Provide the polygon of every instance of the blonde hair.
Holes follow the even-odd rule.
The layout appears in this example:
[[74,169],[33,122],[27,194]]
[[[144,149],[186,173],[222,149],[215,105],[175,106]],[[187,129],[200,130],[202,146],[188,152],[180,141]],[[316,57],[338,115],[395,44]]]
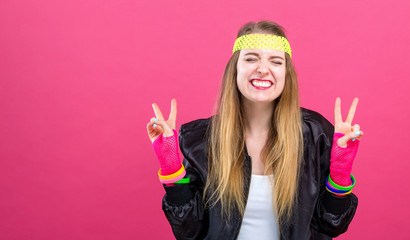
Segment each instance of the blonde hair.
[[[207,206],[220,202],[222,215],[226,220],[230,218],[234,210],[238,211],[243,218],[245,207],[244,190],[245,178],[244,174],[245,158],[244,113],[241,95],[236,85],[237,65],[240,51],[236,51],[231,57],[225,69],[215,109],[215,114],[210,122],[208,152],[208,175],[204,191],[204,200]],[[300,163],[303,153],[303,137],[302,133],[298,86],[296,72],[289,55],[285,52],[286,64],[286,73],[284,90],[280,96],[273,102],[274,110],[267,140],[261,152],[261,157],[265,164],[265,173],[274,172],[273,202],[276,215],[280,224],[287,222],[291,218],[292,212],[297,204],[297,197]],[[237,37],[252,33],[267,33],[286,37],[281,26],[271,21],[261,21],[261,22],[245,24],[239,31]]]

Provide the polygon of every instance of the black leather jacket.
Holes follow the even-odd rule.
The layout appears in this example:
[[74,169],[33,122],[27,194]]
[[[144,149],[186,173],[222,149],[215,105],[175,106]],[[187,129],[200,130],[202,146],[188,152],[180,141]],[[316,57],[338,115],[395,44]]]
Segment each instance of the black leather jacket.
[[[334,129],[333,125],[318,113],[301,107],[303,121],[304,159],[301,164],[301,176],[298,193],[299,204],[290,224],[280,226],[281,230],[281,239],[299,240],[310,239],[332,239],[346,231],[355,213],[358,203],[358,199],[353,193],[343,197],[338,197],[328,192],[325,188],[325,180],[329,174],[330,158]],[[168,187],[164,185],[166,192],[162,204],[163,210],[171,226],[176,239],[205,239],[214,240],[221,239],[225,240],[236,239],[240,230],[242,219],[238,213],[234,213],[235,217],[227,223],[222,220],[220,214],[220,208],[218,204],[214,207],[207,209],[203,207],[202,195],[207,176],[206,133],[210,119],[200,119],[181,125],[179,136],[180,148],[184,156],[184,165],[191,183],[187,184],[180,184]],[[244,188],[245,202],[248,196],[251,173],[251,160],[247,153],[244,170],[246,179]]]

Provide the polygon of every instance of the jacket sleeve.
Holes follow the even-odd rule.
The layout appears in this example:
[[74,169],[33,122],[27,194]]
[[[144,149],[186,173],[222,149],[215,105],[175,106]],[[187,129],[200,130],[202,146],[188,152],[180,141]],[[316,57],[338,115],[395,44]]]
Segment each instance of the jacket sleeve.
[[348,227],[354,216],[358,203],[358,198],[352,193],[342,197],[337,196],[331,193],[326,190],[326,179],[330,172],[329,168],[330,166],[331,151],[333,139],[334,129],[333,125],[323,117],[323,123],[321,123],[324,132],[320,134],[316,142],[316,151],[319,155],[320,167],[320,190],[313,217],[311,224],[313,228],[332,237],[336,237],[341,234],[347,231]]
[[183,164],[186,170],[186,177],[190,177],[190,183],[186,184],[177,184],[173,186],[169,186],[163,185],[165,189],[166,193],[163,198],[162,204],[162,208],[170,224],[175,237],[179,240],[186,240],[203,239],[206,234],[208,227],[208,214],[204,207],[202,198],[204,185],[203,174],[194,164],[199,159],[192,159],[199,155],[191,153],[196,151],[186,150],[191,148],[188,144],[192,145],[192,141],[188,141],[191,143],[185,143],[184,140],[183,134],[180,133],[180,142],[181,150],[184,156]]

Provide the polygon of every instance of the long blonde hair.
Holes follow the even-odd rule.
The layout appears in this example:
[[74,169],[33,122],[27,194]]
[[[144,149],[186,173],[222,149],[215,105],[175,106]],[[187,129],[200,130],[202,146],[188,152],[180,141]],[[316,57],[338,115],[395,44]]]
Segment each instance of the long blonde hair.
[[[211,120],[209,132],[208,156],[209,164],[208,175],[204,191],[204,199],[207,206],[220,202],[222,215],[226,220],[231,217],[234,210],[238,211],[243,218],[245,209],[244,188],[245,181],[244,170],[245,158],[244,113],[241,95],[236,85],[237,69],[237,64],[240,52],[236,51],[231,57],[225,69],[215,109],[215,114]],[[274,110],[267,140],[261,152],[261,157],[265,164],[265,173],[274,172],[273,202],[276,215],[280,224],[287,222],[291,218],[292,212],[297,204],[297,197],[300,162],[303,152],[303,140],[297,78],[295,70],[289,55],[285,52],[286,62],[286,73],[284,90],[280,96],[273,102]],[[261,21],[261,22],[245,24],[239,31],[237,37],[252,33],[266,33],[286,37],[281,26],[271,21]]]

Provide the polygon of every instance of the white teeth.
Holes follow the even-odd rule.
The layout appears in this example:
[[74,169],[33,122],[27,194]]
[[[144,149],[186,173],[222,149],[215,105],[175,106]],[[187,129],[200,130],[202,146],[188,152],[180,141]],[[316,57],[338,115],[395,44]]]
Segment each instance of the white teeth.
[[252,80],[252,85],[260,87],[270,87],[272,85],[271,82],[265,81],[262,82],[255,80],[253,82]]

